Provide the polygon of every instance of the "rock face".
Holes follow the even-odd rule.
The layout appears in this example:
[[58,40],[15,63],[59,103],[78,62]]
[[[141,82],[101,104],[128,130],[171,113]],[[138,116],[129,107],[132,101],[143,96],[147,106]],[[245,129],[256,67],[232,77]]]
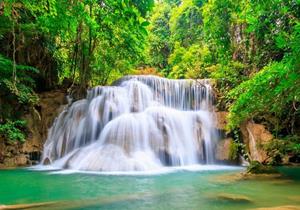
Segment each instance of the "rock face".
[[[262,163],[266,161],[268,157],[266,153],[263,148],[263,145],[271,141],[273,138],[272,134],[266,129],[264,125],[258,124],[249,121],[239,126],[242,134],[242,139],[245,144],[251,158],[251,160],[255,160]],[[217,142],[216,151],[216,159],[218,162],[231,163],[233,162],[230,159],[230,146],[233,140],[225,131],[226,129],[228,112],[222,111],[215,113],[215,120],[216,118],[215,126],[220,132],[221,140]]]
[[272,134],[266,129],[264,125],[254,123],[249,121],[249,122],[244,123],[240,128],[242,133],[243,140],[246,145],[250,155],[251,159],[251,160],[255,160],[260,162],[263,163],[267,161],[267,155],[264,149],[263,150],[263,145],[271,141],[273,138]]
[[233,139],[231,138],[226,138],[219,141],[216,147],[216,159],[218,162],[222,162],[227,163],[231,162],[230,155],[230,147],[233,141]]
[[0,167],[10,167],[23,166],[35,164],[40,160],[41,153],[45,139],[46,139],[48,131],[54,120],[62,110],[67,102],[65,98],[66,95],[64,91],[60,91],[51,91],[42,93],[39,95],[40,99],[39,105],[35,107],[35,109],[30,110],[23,118],[27,123],[28,135],[25,142],[23,144],[19,142],[10,142],[4,141],[0,136]]
[[230,157],[230,148],[233,141],[233,139],[229,136],[227,135],[225,129],[226,131],[227,120],[228,112],[222,111],[218,111],[220,112],[215,112],[215,127],[218,131],[219,129],[219,136],[222,138],[217,142],[216,149],[216,153],[215,151],[216,157],[216,161],[220,163],[231,164],[235,163],[234,162]]
[[216,121],[215,122],[215,127],[220,130],[225,130],[227,124],[227,120],[228,112],[222,111],[218,111],[220,112],[215,112],[215,117]]

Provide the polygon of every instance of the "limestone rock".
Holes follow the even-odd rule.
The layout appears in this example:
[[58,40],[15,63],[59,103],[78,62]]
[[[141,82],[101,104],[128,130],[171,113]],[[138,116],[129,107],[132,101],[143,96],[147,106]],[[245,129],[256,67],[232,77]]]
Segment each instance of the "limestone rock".
[[266,129],[264,125],[254,123],[249,121],[249,122],[245,123],[241,125],[241,129],[243,140],[246,145],[252,160],[254,161],[254,160],[258,161],[262,163],[266,161],[267,160],[267,156],[266,152],[263,148],[263,145],[271,141],[273,138],[272,134]]
[[19,155],[15,158],[15,164],[18,166],[25,166],[27,164],[28,160],[27,156],[23,154]]
[[216,148],[216,157],[215,157],[217,161],[223,161],[221,162],[226,161],[224,162],[230,161],[229,152],[230,154],[230,146],[233,141],[233,139],[231,138],[226,138],[224,139],[223,139],[219,141],[218,142]]
[[215,119],[216,119],[215,123],[215,127],[220,130],[225,130],[225,128],[227,124],[227,120],[228,112],[222,111],[218,111],[220,112],[215,112]]

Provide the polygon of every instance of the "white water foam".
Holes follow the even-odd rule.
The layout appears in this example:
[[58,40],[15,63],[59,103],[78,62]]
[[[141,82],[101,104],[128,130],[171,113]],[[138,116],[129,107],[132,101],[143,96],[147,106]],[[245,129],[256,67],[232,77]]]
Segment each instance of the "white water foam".
[[191,172],[212,171],[239,171],[244,169],[244,167],[238,166],[213,165],[201,165],[198,164],[194,165],[175,167],[163,167],[157,170],[139,171],[86,171],[67,169],[63,170],[49,166],[44,167],[38,166],[29,167],[28,169],[36,171],[42,171],[49,172],[49,174],[58,174],[62,175],[75,174],[81,174],[102,175],[123,176],[145,176],[160,175],[173,173],[184,172]]

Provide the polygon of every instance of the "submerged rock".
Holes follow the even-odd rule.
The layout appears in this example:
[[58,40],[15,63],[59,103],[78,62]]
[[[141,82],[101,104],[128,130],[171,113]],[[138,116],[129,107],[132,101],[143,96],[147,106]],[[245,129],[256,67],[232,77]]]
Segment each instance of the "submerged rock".
[[41,207],[41,208],[46,207],[48,207],[56,203],[57,202],[42,202],[44,203],[40,203],[24,204],[7,205],[0,205],[0,210],[12,210],[29,209],[33,209]]
[[283,206],[269,207],[255,208],[250,210],[300,210],[300,206],[286,205],[288,206]]
[[217,198],[222,200],[235,202],[244,203],[249,203],[254,202],[248,197],[243,195],[233,194],[226,193],[222,193],[222,194],[217,195]]
[[216,175],[211,177],[210,180],[211,182],[222,183],[222,184],[227,183],[231,183],[246,180],[259,180],[263,181],[272,182],[272,184],[289,184],[293,182],[293,180],[287,178],[283,175],[279,173],[271,174],[251,174],[243,172],[244,173],[238,172],[234,173],[230,173],[221,175]]
[[235,194],[227,193],[222,193],[215,195],[211,195],[210,194],[209,199],[220,201],[225,201],[237,203],[253,203],[253,200],[250,198],[244,195]]

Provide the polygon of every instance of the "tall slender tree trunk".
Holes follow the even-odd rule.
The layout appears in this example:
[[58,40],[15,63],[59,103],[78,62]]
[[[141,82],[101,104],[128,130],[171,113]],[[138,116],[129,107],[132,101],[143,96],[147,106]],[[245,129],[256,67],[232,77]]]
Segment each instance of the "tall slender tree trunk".
[[13,67],[12,71],[13,69],[12,75],[12,79],[14,88],[16,89],[17,74],[16,69],[16,39],[15,24],[16,18],[15,20],[14,14],[12,9],[12,23],[13,21],[12,28],[12,36],[13,40],[12,38],[13,53],[12,58],[13,56],[13,64],[12,69]]

